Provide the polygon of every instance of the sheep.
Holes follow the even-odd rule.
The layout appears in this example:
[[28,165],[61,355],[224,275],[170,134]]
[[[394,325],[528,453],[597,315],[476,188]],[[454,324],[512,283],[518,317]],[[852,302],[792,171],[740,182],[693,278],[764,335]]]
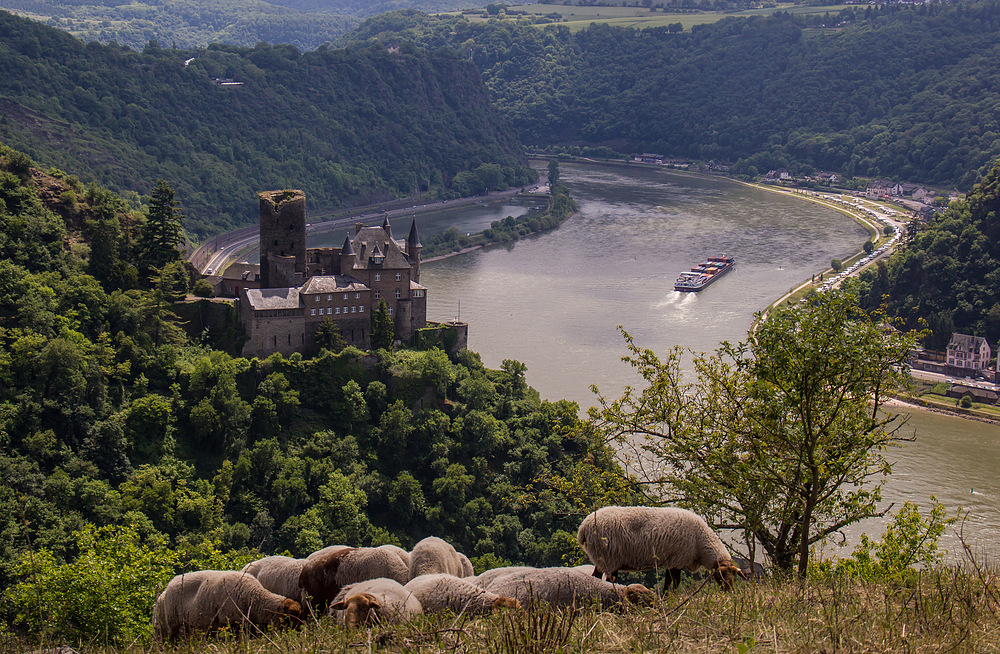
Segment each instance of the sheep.
[[308,594],[299,586],[299,579],[301,571],[307,560],[277,555],[263,558],[249,563],[243,568],[243,572],[256,577],[263,587],[271,592],[291,598],[305,605],[308,599]]
[[307,559],[300,572],[298,583],[314,602],[320,605],[335,598],[343,587],[357,582],[383,577],[392,579],[404,585],[409,579],[409,572],[401,557],[392,548],[359,548],[329,549],[326,554]]
[[[445,573],[458,577],[465,577],[466,569],[458,553],[452,545],[439,538],[431,536],[419,541],[413,548],[410,554],[409,579],[413,579],[419,576],[427,574]],[[471,572],[471,563],[468,568]]]
[[305,616],[302,606],[295,600],[266,590],[255,577],[240,571],[224,571],[206,570],[181,574],[174,577],[156,598],[153,615],[154,631],[158,637],[172,639],[185,632],[196,630],[214,630],[232,624],[242,626],[248,623],[260,627],[272,624],[296,623]]
[[648,604],[652,602],[655,593],[639,583],[625,586],[606,581],[570,568],[552,567],[512,573],[498,577],[485,588],[494,594],[516,598],[522,605],[545,602],[555,606],[572,607],[587,603],[597,603],[604,607],[609,607],[623,603]]
[[385,544],[378,547],[377,549],[390,551],[396,554],[407,568],[409,568],[410,554],[404,549],[398,546],[389,544]]
[[368,580],[345,586],[340,592],[330,607],[330,612],[336,612],[338,622],[349,627],[359,626],[371,623],[401,623],[409,620],[423,612],[422,606],[417,597],[396,580],[384,578]]
[[461,566],[462,572],[459,576],[465,578],[475,576],[474,568],[471,562],[467,556],[460,552],[457,553]]
[[513,573],[521,573],[539,569],[527,566],[508,566],[490,569],[475,577],[473,581],[478,586],[485,589],[492,581],[500,577]]
[[442,573],[422,575],[408,582],[403,588],[412,593],[420,602],[425,612],[435,612],[450,609],[457,613],[463,612],[474,615],[487,614],[495,608],[520,608],[520,603],[514,598],[500,596],[479,587],[469,580]]
[[595,566],[593,574],[596,578],[606,574],[609,581],[615,581],[620,570],[644,570],[660,568],[668,571],[671,585],[676,586],[680,580],[681,568],[692,570],[705,567],[724,590],[731,589],[736,577],[744,575],[732,561],[730,554],[718,536],[701,517],[688,510],[670,507],[624,507],[608,506],[589,514],[580,525],[576,539]]
[[350,546],[342,545],[331,545],[323,548],[312,553],[307,556],[307,560],[327,555],[341,550],[352,549]]

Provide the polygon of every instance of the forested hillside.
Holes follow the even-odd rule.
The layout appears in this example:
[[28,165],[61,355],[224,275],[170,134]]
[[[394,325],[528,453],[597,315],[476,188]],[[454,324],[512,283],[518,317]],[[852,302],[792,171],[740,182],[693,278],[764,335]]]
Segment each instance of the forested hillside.
[[945,349],[953,331],[986,337],[992,344],[1000,340],[1000,160],[996,160],[988,174],[963,200],[955,201],[928,225],[919,229],[902,251],[862,276],[865,291],[862,296],[867,307],[874,310],[885,300],[890,314],[902,318],[906,327],[917,328],[923,318],[932,331],[926,344],[935,349]]
[[338,37],[358,24],[359,18],[343,15],[308,13],[258,0],[164,0],[126,3],[76,0],[0,0],[0,8],[36,19],[69,32],[85,41],[112,42],[140,50],[152,39],[163,45],[190,48],[203,47],[213,43],[253,46],[260,42],[292,44],[305,49],[313,49]]
[[738,170],[813,167],[854,175],[881,176],[969,188],[987,163],[1000,153],[1000,67],[1000,3],[994,1],[935,5],[850,8],[837,15],[803,17],[779,14],[768,17],[732,18],[677,34],[665,28],[637,30],[596,25],[574,34],[559,25],[538,27],[508,19],[474,23],[452,16],[433,17],[411,12],[396,12],[370,19],[346,38],[354,42],[411,40],[431,48],[449,46],[472,58],[481,71],[498,109],[512,121],[524,142],[531,145],[608,146],[624,152],[653,151],[673,155],[740,162]]
[[[557,565],[575,546],[576,507],[554,477],[573,477],[593,486],[613,467],[608,451],[582,428],[575,403],[543,401],[525,382],[525,366],[506,360],[498,371],[485,369],[477,355],[464,349],[451,358],[438,348],[365,354],[353,348],[249,361],[212,348],[213,334],[187,337],[171,307],[164,279],[125,290],[90,274],[103,268],[95,253],[115,248],[127,261],[134,245],[126,235],[149,221],[124,213],[121,201],[99,187],[80,193],[71,177],[42,175],[23,154],[0,145],[0,479],[0,589],[10,589],[32,556],[64,561],[78,553],[76,532],[95,526],[130,526],[140,541],[161,551],[177,549],[308,553],[330,543],[361,545],[395,542],[408,547],[430,533],[443,537],[473,556],[489,554],[493,564],[505,560]],[[13,619],[12,594],[0,594],[0,625]],[[108,232],[119,234],[117,244],[105,242]],[[148,628],[149,614],[136,617]]]
[[[80,41],[56,29],[0,11],[0,138],[45,165],[76,171],[86,181],[94,180],[118,190],[147,194],[159,177],[170,182],[188,217],[187,228],[196,238],[256,220],[256,191],[292,187],[305,189],[311,209],[337,207],[424,192],[444,194],[455,174],[489,163],[501,165],[507,183],[523,185],[533,178],[515,133],[490,105],[484,86],[472,63],[449,51],[422,52],[410,45],[391,50],[379,44],[350,50],[321,49],[305,53],[292,46],[216,46],[195,50],[164,49],[151,44],[141,52]],[[220,85],[214,78],[240,81],[240,85]]]

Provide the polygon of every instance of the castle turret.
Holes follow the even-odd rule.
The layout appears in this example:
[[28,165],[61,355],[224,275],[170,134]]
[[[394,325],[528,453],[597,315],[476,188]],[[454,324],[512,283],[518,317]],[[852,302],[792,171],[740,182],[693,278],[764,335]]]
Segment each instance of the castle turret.
[[353,249],[350,237],[350,235],[346,235],[344,243],[340,251],[340,275],[350,275],[355,267],[357,261],[357,257]]
[[412,277],[413,281],[419,283],[420,265],[420,257],[421,245],[418,234],[416,223],[416,219],[414,217],[407,240],[407,255],[413,260],[413,268]]
[[389,220],[388,214],[386,214],[383,222],[382,227],[385,232],[390,240],[392,237],[392,233],[391,226]]
[[303,283],[306,272],[306,219],[305,196],[302,190],[280,190],[259,193],[260,205],[260,274],[261,288],[282,288],[299,286]]

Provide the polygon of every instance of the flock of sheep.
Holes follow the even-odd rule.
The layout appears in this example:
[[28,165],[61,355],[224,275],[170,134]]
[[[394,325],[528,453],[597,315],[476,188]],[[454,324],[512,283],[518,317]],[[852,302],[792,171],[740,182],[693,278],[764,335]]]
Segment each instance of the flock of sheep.
[[343,625],[356,626],[375,622],[394,623],[407,621],[417,614],[447,610],[483,615],[497,608],[517,608],[538,602],[567,607],[590,602],[606,608],[623,602],[650,603],[655,593],[639,583],[626,586],[614,583],[620,570],[666,569],[675,585],[682,569],[706,568],[724,589],[729,589],[741,572],[714,531],[697,514],[678,508],[604,507],[584,518],[576,538],[594,565],[565,568],[506,567],[489,570],[476,577],[469,559],[441,538],[429,537],[417,543],[410,553],[396,546],[364,547],[330,546],[301,559],[275,555],[251,562],[240,571],[196,571],[175,576],[156,597],[153,619],[156,636],[171,639],[190,631],[219,629],[226,626],[292,624],[303,621],[311,611],[328,611]]

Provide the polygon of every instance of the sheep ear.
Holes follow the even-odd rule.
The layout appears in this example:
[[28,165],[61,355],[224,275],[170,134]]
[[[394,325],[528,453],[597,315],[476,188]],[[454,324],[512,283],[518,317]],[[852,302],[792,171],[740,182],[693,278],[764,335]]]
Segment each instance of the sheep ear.
[[328,610],[336,610],[334,611],[346,610],[348,606],[347,600],[343,600],[330,606]]

